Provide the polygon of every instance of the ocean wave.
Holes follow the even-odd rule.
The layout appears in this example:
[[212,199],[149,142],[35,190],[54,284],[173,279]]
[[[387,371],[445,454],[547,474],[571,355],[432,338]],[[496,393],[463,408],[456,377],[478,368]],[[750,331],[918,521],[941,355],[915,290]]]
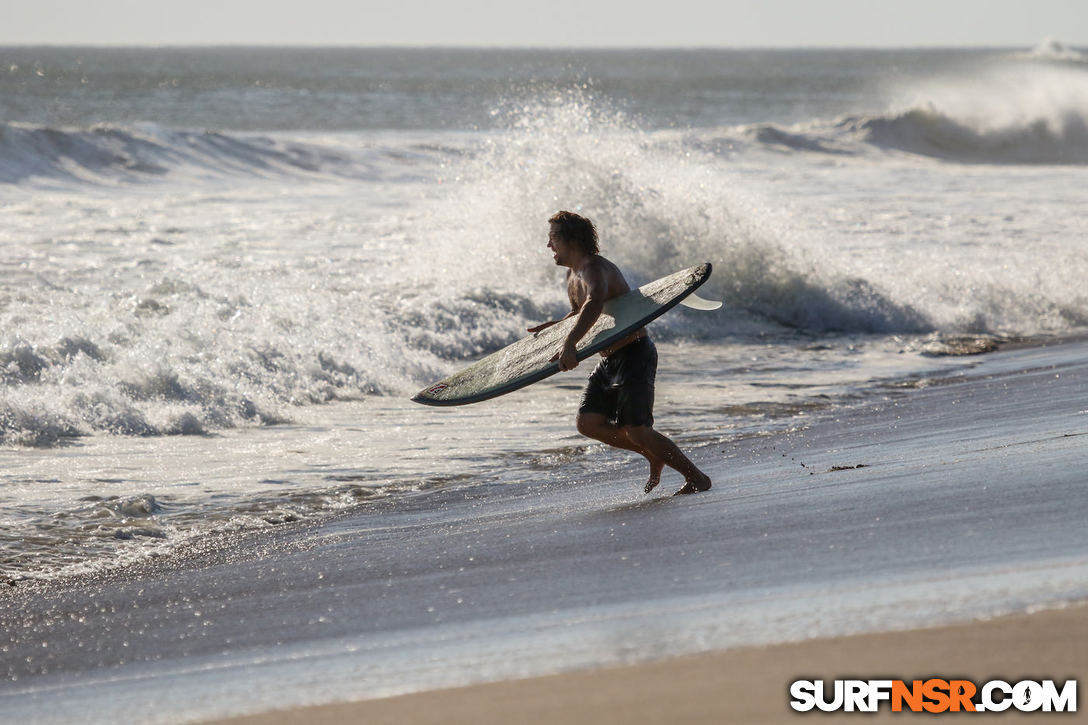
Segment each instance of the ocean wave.
[[402,176],[414,177],[413,165],[441,150],[422,145],[406,148],[373,147],[359,148],[281,137],[170,129],[148,123],[126,126],[101,124],[82,129],[41,126],[18,123],[0,123],[0,183],[17,184],[37,179],[99,183],[140,182],[181,176],[201,179],[240,176],[322,176],[392,180]]
[[788,125],[760,123],[695,131],[687,135],[690,147],[728,158],[753,150],[860,157],[872,154],[874,150],[895,150],[959,162],[1003,164],[1088,164],[1088,76],[1080,60],[1081,54],[1055,46],[1033,52],[1028,60],[1061,59],[1062,63],[1011,62],[1007,60],[995,64],[889,89],[890,98],[887,110],[832,119],[816,119]]
[[930,81],[897,91],[898,99],[893,110],[879,115],[843,119],[837,126],[843,131],[881,148],[891,148],[953,160],[983,163],[1052,164],[1088,164],[1088,74],[1081,68],[1020,64],[1000,64],[977,71]]
[[845,117],[832,122],[818,121],[786,127],[769,124],[750,125],[729,130],[712,138],[703,138],[693,142],[702,148],[723,155],[742,149],[758,148],[787,153],[806,153],[850,157],[862,157],[872,153],[874,149],[899,151],[957,162],[991,164],[1038,164],[1079,165],[1088,164],[1088,105],[1035,114],[1028,112],[1002,121],[947,111],[927,102],[920,106],[880,114]]
[[1088,54],[1069,47],[1054,38],[1048,37],[1037,44],[1031,51],[1014,54],[1014,58],[1023,60],[1080,64],[1088,64]]
[[[708,149],[696,154],[687,135],[643,133],[633,120],[596,99],[590,91],[566,91],[514,109],[508,134],[494,136],[489,148],[465,160],[463,192],[436,209],[449,245],[474,248],[493,243],[480,252],[489,264],[502,263],[504,277],[529,279],[540,286],[540,254],[510,253],[509,239],[539,238],[543,248],[543,233],[526,224],[538,224],[558,208],[590,210],[602,233],[602,252],[619,263],[635,285],[648,282],[664,273],[704,260],[712,261],[715,271],[706,293],[725,301],[727,312],[712,317],[666,316],[654,326],[666,335],[719,337],[756,331],[773,334],[791,330],[912,333],[933,330],[933,324],[918,310],[894,300],[874,282],[815,268],[805,259],[804,245],[772,222],[775,214],[766,200],[746,192],[744,179],[721,166]],[[487,218],[495,237],[481,240],[475,219]],[[807,139],[780,134],[774,141],[808,145]],[[463,219],[465,239],[450,230],[449,221]]]
[[[934,252],[942,261],[922,260],[919,273],[901,260],[914,245],[900,234],[930,222],[945,223],[943,206],[920,208],[917,220],[858,226],[859,246],[886,250],[861,264],[847,240],[826,238],[827,221],[842,211],[823,203],[860,190],[849,181],[843,191],[816,189],[826,164],[812,166],[811,182],[797,189],[812,204],[803,220],[790,217],[790,198],[783,198],[775,180],[780,160],[745,157],[745,144],[773,144],[784,154],[841,152],[874,158],[858,170],[877,183],[895,183],[898,163],[888,167],[862,130],[845,128],[831,121],[777,129],[761,126],[694,132],[643,132],[630,119],[585,94],[557,93],[554,98],[523,106],[509,133],[492,137],[489,149],[463,161],[460,189],[435,207],[426,225],[441,229],[441,239],[427,240],[427,250],[478,250],[486,266],[466,265],[465,279],[489,275],[530,281],[533,289],[545,289],[549,281],[540,277],[541,255],[511,248],[511,240],[536,240],[543,248],[546,217],[561,207],[590,214],[602,232],[602,253],[619,264],[633,284],[645,283],[667,272],[707,259],[715,265],[704,295],[725,301],[724,311],[710,315],[670,314],[655,323],[655,335],[696,336],[712,340],[747,334],[834,333],[895,335],[993,333],[1027,335],[1064,331],[1080,326],[1083,306],[1077,285],[1067,281],[1061,267],[1023,263],[1020,244],[1000,249],[995,276],[963,267],[978,239],[955,240],[953,249]],[[894,202],[882,217],[911,213]],[[1043,285],[1030,279],[1037,272],[1045,281]],[[843,171],[843,180],[859,176]]]
[[[1038,280],[1017,277],[1018,255],[996,260],[1014,271],[964,276],[954,253],[921,262],[925,284],[904,279],[899,237],[857,239],[876,264],[858,263],[856,247],[820,238],[826,206],[817,206],[815,221],[799,224],[788,216],[788,201],[751,182],[760,177],[688,142],[688,135],[648,132],[585,93],[558,93],[512,110],[507,132],[480,134],[470,154],[447,154],[440,172],[449,180],[405,186],[411,200],[389,200],[368,184],[298,188],[285,200],[281,185],[246,187],[233,196],[216,185],[193,184],[191,199],[148,202],[143,192],[23,194],[11,217],[25,226],[25,256],[12,261],[0,318],[0,443],[51,446],[82,435],[206,435],[228,428],[292,421],[301,407],[381,395],[403,395],[525,335],[526,327],[568,312],[561,277],[545,248],[548,216],[562,208],[585,212],[599,224],[603,253],[620,265],[632,286],[705,260],[716,269],[703,294],[726,302],[714,315],[680,310],[654,323],[654,335],[662,340],[803,337],[832,333],[896,335],[1003,332],[1024,335],[1085,325],[1076,264],[1050,265]],[[812,152],[835,135],[814,128],[775,133],[753,126],[750,141]],[[897,173],[877,167],[878,184]]]
[[856,156],[865,152],[852,139],[845,137],[831,125],[821,121],[810,122],[786,127],[770,123],[751,124],[729,129],[713,138],[694,141],[708,151],[720,155],[727,155],[741,149],[757,148],[787,153],[797,152],[846,156]]
[[860,135],[866,142],[882,148],[895,149],[950,160],[983,163],[1054,164],[1088,164],[1088,108],[1084,114],[1078,110],[1055,116],[1026,117],[995,125],[981,125],[970,120],[952,116],[931,105],[887,116],[845,119],[839,125],[846,131]]

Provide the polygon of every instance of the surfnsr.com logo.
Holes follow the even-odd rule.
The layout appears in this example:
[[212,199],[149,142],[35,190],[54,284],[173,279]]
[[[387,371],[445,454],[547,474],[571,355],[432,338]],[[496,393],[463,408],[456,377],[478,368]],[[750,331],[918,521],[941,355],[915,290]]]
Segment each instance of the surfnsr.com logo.
[[1077,680],[1068,680],[1060,685],[1052,680],[1010,682],[994,680],[979,685],[968,680],[931,678],[926,680],[838,680],[826,683],[822,680],[797,680],[790,686],[791,706],[795,711],[806,712],[815,710],[872,713],[887,705],[893,713],[902,711],[935,713],[958,712],[1001,712],[1012,709],[1024,712],[1077,712]]

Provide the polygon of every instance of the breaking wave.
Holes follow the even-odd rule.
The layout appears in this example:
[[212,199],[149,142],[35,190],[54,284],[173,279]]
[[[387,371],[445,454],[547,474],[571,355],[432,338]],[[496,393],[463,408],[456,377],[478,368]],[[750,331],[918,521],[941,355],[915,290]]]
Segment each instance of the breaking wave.
[[1079,68],[1054,67],[1031,64],[1003,64],[998,66],[945,79],[926,82],[901,91],[897,109],[875,117],[847,119],[839,124],[844,131],[857,134],[870,144],[944,158],[981,163],[1088,164],[1088,73]]
[[747,144],[771,150],[849,156],[864,156],[874,149],[898,151],[957,162],[984,164],[1027,164],[1088,165],[1088,102],[1082,107],[1076,105],[1034,115],[1028,113],[1001,121],[980,118],[942,109],[934,103],[928,102],[915,107],[879,115],[847,117],[831,123],[819,122],[784,128],[769,123],[740,128],[733,138],[716,139],[712,146]]
[[1015,58],[1025,60],[1066,63],[1083,63],[1088,64],[1088,54],[1069,47],[1054,38],[1046,38],[1028,52],[1016,54]]
[[[900,151],[959,162],[991,164],[1088,164],[1088,69],[1075,64],[1005,63],[893,89],[888,111],[848,116],[832,121],[814,120],[786,127],[767,123],[748,125],[725,130],[720,138],[704,139],[704,145],[714,150],[758,147],[774,151],[859,156],[873,153],[874,149]],[[1061,51],[1060,56],[1068,61],[1078,56],[1075,51]]]
[[373,179],[411,173],[411,162],[430,153],[422,147],[394,149],[379,147],[352,149],[340,144],[266,136],[169,129],[149,123],[127,126],[98,124],[84,129],[58,128],[17,123],[0,123],[0,183],[15,184],[37,180],[55,180],[97,183],[137,182],[167,178],[206,179],[239,176],[281,177],[287,175],[324,176]]
[[[410,200],[389,200],[389,185],[348,181],[340,191],[309,192],[294,182],[299,170],[360,170],[355,147],[155,130],[147,133],[113,129],[58,134],[19,126],[23,141],[13,147],[6,127],[5,154],[16,146],[60,175],[75,158],[80,169],[113,179],[158,172],[132,170],[131,158],[176,172],[187,167],[209,174],[213,159],[233,158],[223,169],[287,169],[294,206],[283,212],[283,185],[251,187],[234,197],[194,181],[191,201],[147,205],[145,193],[61,194],[50,203],[72,217],[53,226],[35,192],[18,212],[30,220],[25,269],[14,262],[0,295],[0,442],[43,446],[94,433],[139,436],[210,434],[219,429],[290,421],[297,407],[378,395],[404,395],[525,334],[525,327],[566,312],[560,277],[545,250],[547,216],[562,208],[588,213],[602,230],[602,249],[636,285],[704,260],[716,267],[704,294],[726,302],[717,315],[671,314],[655,323],[655,336],[671,340],[818,335],[826,333],[901,335],[995,331],[1030,334],[1051,321],[1057,330],[1088,324],[1084,306],[1062,278],[1043,294],[1023,293],[1021,280],[965,280],[944,262],[934,263],[925,293],[897,279],[896,264],[855,266],[848,250],[795,228],[778,200],[766,198],[705,139],[694,145],[686,135],[646,131],[584,90],[561,91],[505,109],[505,130],[478,134],[469,154],[440,149],[412,170],[427,179],[403,186]],[[903,145],[922,122],[911,112],[844,124],[776,132],[768,126],[750,128],[748,141],[805,154],[841,149],[849,135],[883,135],[883,143]],[[380,150],[394,158],[428,150],[404,143]]]
[[979,122],[950,115],[930,105],[883,117],[845,120],[841,124],[844,129],[857,133],[867,142],[877,146],[958,161],[985,163],[1056,164],[1088,164],[1088,117],[1078,109],[1053,115],[1020,118],[997,124]]

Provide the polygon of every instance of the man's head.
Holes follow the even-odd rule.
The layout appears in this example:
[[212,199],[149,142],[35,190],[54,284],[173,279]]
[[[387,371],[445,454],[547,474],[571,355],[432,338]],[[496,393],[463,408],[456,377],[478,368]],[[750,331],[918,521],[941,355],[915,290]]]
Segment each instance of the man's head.
[[594,255],[599,253],[598,236],[594,225],[589,219],[568,211],[560,211],[550,217],[549,246],[557,255],[557,263],[564,264],[563,260],[559,258],[562,250],[555,245],[570,247],[586,255]]

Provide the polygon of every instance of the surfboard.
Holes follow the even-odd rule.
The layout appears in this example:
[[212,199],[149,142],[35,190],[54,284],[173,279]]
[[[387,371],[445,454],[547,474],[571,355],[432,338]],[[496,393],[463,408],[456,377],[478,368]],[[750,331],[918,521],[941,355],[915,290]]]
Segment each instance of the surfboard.
[[[576,322],[576,315],[522,339],[485,357],[457,373],[420,391],[411,400],[425,405],[440,406],[463,405],[483,401],[515,391],[559,372],[558,362],[550,361]],[[664,277],[605,303],[602,314],[576,347],[579,362],[595,354],[661,316],[686,299],[709,278],[713,266],[707,262]],[[722,304],[695,296],[688,305],[698,309],[717,309]]]

